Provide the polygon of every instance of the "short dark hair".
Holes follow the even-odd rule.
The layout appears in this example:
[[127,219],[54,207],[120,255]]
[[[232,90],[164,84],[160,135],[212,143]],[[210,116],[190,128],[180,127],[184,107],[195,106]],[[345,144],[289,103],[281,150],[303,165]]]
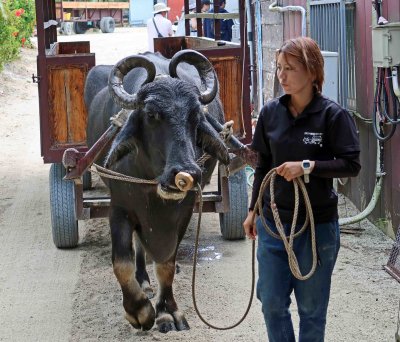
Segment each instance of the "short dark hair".
[[211,4],[210,0],[202,0],[201,4],[204,5],[211,5]]

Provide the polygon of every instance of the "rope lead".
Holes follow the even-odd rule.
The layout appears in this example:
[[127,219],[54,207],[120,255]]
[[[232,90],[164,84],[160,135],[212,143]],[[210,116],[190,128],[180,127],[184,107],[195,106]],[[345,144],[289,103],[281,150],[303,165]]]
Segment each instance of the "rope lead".
[[236,327],[241,324],[246,317],[251,307],[252,301],[254,296],[255,274],[255,241],[252,241],[252,279],[250,299],[246,310],[242,318],[236,323],[230,326],[224,327],[218,327],[210,323],[204,319],[199,310],[197,306],[195,290],[196,272],[197,259],[201,221],[203,203],[202,196],[202,189],[199,183],[197,186],[199,201],[199,216],[196,233],[195,244],[195,248],[193,258],[192,288],[192,296],[194,308],[197,314],[201,321],[211,328],[218,330],[227,330],[232,329]]
[[[271,201],[271,206],[277,229],[279,234],[274,233],[267,224],[263,215],[260,215],[263,225],[269,235],[282,240],[288,255],[290,269],[294,277],[300,280],[307,280],[314,274],[317,264],[318,257],[317,254],[314,217],[313,216],[311,204],[308,195],[307,191],[301,177],[296,178],[293,181],[295,196],[295,207],[292,225],[289,237],[285,235],[284,229],[280,219],[278,209],[275,203],[274,188],[276,174],[276,170],[272,169],[264,178],[260,188],[260,192],[253,213],[262,212],[262,199],[264,191],[268,184],[270,185]],[[196,233],[193,261],[192,286],[192,297],[194,308],[201,321],[211,328],[218,330],[227,330],[232,329],[241,324],[248,314],[251,306],[254,295],[255,279],[255,240],[252,241],[252,279],[250,299],[246,310],[241,319],[235,324],[225,327],[218,327],[206,321],[199,311],[197,306],[195,290],[197,258],[201,223],[202,208],[203,204],[201,187],[198,183],[197,188],[199,199],[199,216]],[[294,239],[302,234],[308,226],[310,223],[312,246],[312,252],[313,260],[310,272],[304,276],[301,273],[296,256],[293,250],[293,245]],[[306,207],[306,219],[304,224],[300,230],[295,234],[295,229],[298,215],[299,199],[299,185],[303,195]]]

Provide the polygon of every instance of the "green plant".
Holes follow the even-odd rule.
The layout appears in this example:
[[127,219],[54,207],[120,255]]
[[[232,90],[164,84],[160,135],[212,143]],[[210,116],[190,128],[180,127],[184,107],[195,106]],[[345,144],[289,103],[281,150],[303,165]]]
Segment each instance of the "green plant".
[[0,0],[0,70],[2,70],[4,63],[8,62],[14,59],[19,55],[19,46],[31,46],[30,38],[33,32],[35,21],[35,11],[34,0]]
[[22,46],[26,45],[30,45],[30,38],[32,35],[35,23],[35,5],[34,0],[8,0],[9,9],[13,16],[13,20],[15,20],[15,24],[18,31],[16,38],[20,41]]
[[2,70],[4,63],[5,63],[14,59],[18,56],[19,51],[20,43],[15,37],[15,33],[17,29],[10,20],[11,14],[7,6],[3,2],[2,6],[2,10],[0,12],[0,70]]

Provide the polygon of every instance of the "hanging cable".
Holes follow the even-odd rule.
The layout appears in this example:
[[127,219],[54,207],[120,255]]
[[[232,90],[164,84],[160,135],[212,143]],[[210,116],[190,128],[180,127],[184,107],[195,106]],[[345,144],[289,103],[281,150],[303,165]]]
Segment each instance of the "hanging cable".
[[393,83],[392,78],[398,75],[392,76],[392,72],[390,68],[384,68],[378,67],[377,74],[376,88],[374,97],[373,120],[373,130],[375,135],[378,140],[384,142],[390,139],[395,132],[397,126],[400,122],[398,110],[400,108],[398,99],[393,90]]

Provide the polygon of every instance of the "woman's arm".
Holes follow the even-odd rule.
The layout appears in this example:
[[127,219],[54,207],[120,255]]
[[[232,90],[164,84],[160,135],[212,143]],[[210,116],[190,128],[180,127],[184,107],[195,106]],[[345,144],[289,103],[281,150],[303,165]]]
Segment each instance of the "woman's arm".
[[267,156],[262,153],[258,152],[258,159],[257,166],[255,170],[253,185],[252,196],[249,208],[249,210],[253,210],[255,206],[259,193],[261,184],[265,176],[269,171],[271,168],[272,159],[271,156]]
[[249,212],[244,222],[243,221],[243,226],[246,236],[250,239],[255,240],[257,233],[255,221],[255,214],[259,214],[254,212],[254,207],[258,198],[261,184],[265,176],[271,168],[271,156],[267,157],[267,156],[259,152],[258,155],[258,161],[254,176],[252,196],[251,202],[249,208]]
[[321,161],[316,161],[313,169],[311,173],[312,175],[324,178],[334,178],[349,177],[353,177],[357,176],[361,168],[359,157],[359,152],[349,152],[339,156],[335,160]]

